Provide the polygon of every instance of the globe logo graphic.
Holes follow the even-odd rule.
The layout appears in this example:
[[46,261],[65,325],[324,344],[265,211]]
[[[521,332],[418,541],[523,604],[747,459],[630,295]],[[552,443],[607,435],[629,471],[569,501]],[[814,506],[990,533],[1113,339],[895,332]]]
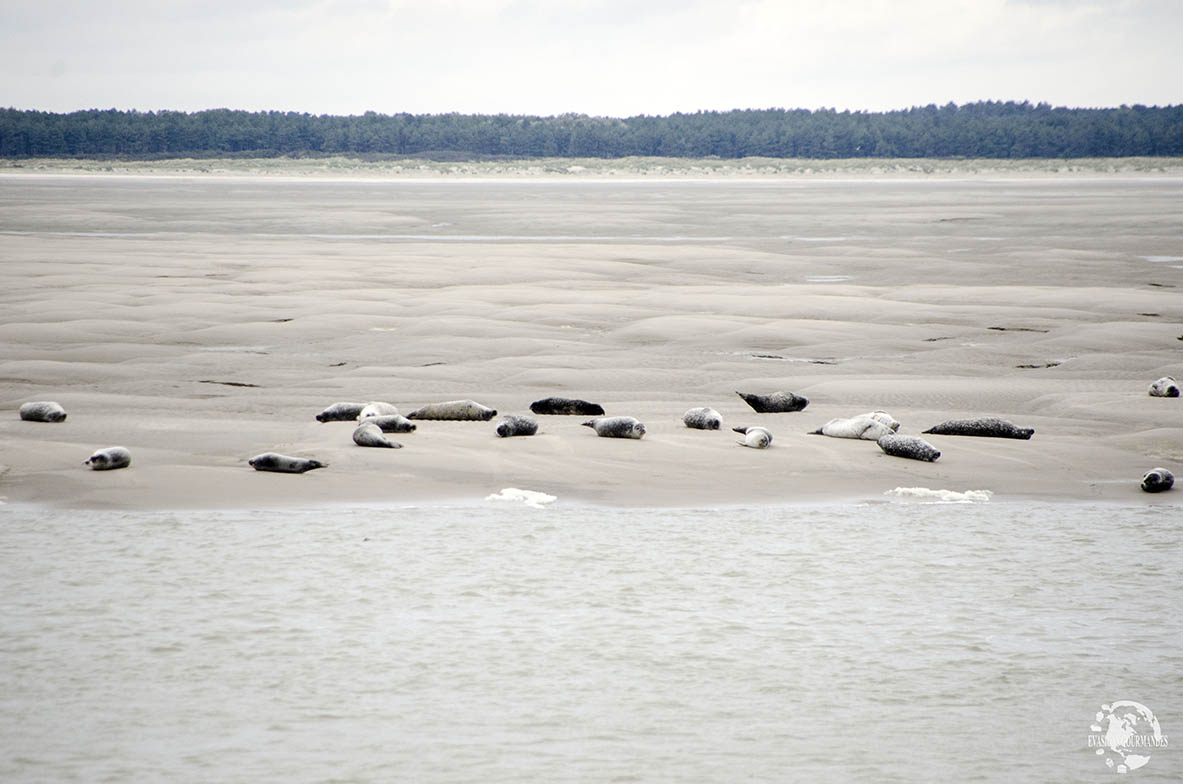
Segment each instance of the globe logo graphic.
[[1096,749],[1095,754],[1105,757],[1105,764],[1115,772],[1124,773],[1142,768],[1150,761],[1152,750],[1167,747],[1168,740],[1162,733],[1158,720],[1146,706],[1134,701],[1124,700],[1102,705],[1090,727],[1089,746]]

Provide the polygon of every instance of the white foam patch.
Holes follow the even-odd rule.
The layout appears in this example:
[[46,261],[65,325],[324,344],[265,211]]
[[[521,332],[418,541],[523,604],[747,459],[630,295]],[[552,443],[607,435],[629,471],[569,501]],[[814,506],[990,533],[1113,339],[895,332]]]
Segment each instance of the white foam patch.
[[885,492],[886,495],[892,495],[902,498],[911,498],[929,501],[947,503],[977,503],[989,501],[993,494],[990,490],[969,490],[962,492],[943,489],[936,490],[922,487],[898,487]]
[[484,499],[488,501],[499,501],[520,502],[529,507],[540,508],[557,500],[556,496],[551,495],[540,492],[515,488],[506,488],[497,493],[491,494]]
[[852,276],[844,275],[819,276],[821,275],[807,277],[807,283],[832,283],[848,281],[852,279]]
[[1178,262],[1183,261],[1183,257],[1173,256],[1143,256],[1142,258],[1148,262],[1161,263]]

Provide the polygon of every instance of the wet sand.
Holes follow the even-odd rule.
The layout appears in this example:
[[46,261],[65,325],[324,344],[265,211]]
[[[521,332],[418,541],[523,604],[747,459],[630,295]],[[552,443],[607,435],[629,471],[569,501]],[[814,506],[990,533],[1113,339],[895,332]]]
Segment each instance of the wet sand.
[[[0,175],[0,411],[0,501],[84,508],[242,507],[480,499],[505,487],[529,488],[570,500],[631,506],[878,499],[895,487],[993,491],[995,499],[1033,497],[1179,504],[1180,490],[1155,497],[1138,490],[1141,474],[1158,465],[1183,475],[1183,401],[1148,397],[1147,385],[1164,374],[1183,378],[1183,182],[1177,171],[1094,175],[985,171],[898,178],[863,169],[826,177],[448,179],[344,178],[300,172],[289,176],[36,173],[7,169]],[[497,439],[493,423],[422,422],[397,451],[356,447],[348,423],[317,423],[313,416],[331,402],[385,400],[406,412],[428,402],[470,397],[503,413],[527,413],[530,402],[552,394],[585,398],[648,425],[643,441],[599,439],[575,417],[542,417],[535,438]],[[805,435],[832,418],[884,408],[912,435],[947,419],[993,414],[1037,431],[1031,441],[924,436],[943,453],[934,464],[887,457],[874,443]],[[302,475],[258,474],[245,461],[264,450],[319,458],[331,467]],[[755,414],[734,391],[799,393],[812,401],[802,413]],[[95,448],[119,444],[132,450],[131,469],[96,473],[81,466]],[[16,409],[29,400],[58,400],[70,414],[62,424],[20,422]],[[705,404],[723,413],[724,432],[689,431],[679,421],[684,410]],[[740,448],[731,425],[766,425],[776,438],[768,451]]]

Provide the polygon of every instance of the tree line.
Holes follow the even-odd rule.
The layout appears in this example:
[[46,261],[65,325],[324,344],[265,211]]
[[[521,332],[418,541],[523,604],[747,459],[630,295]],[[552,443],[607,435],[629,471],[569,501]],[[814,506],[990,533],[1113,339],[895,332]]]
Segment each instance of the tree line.
[[57,113],[0,108],[0,157],[155,157],[371,155],[439,157],[624,157],[628,156],[822,158],[894,157],[1055,158],[1183,155],[1183,105],[1159,107],[1077,108],[1053,107],[1045,103],[987,101],[962,105],[926,106],[886,112],[786,109],[717,111],[611,118],[571,114],[552,116],[433,114],[310,115],[306,113],[217,109],[196,112],[97,110]]

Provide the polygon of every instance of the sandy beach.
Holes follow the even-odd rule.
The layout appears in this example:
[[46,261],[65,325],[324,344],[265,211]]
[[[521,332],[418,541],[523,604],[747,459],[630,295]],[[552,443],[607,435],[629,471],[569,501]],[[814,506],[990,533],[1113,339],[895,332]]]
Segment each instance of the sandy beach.
[[[1161,465],[1183,476],[1183,401],[1147,396],[1148,384],[1165,374],[1183,378],[1183,170],[1172,160],[1153,170],[1098,166],[1086,171],[944,168],[932,176],[869,164],[820,177],[800,172],[747,176],[552,176],[438,172],[418,179],[298,169],[265,175],[235,162],[212,174],[147,167],[123,173],[28,165],[0,170],[0,411],[0,501],[79,508],[266,507],[481,499],[508,486],[540,491],[571,501],[633,506],[879,499],[895,487],[993,491],[995,499],[1036,498],[1180,504],[1183,491],[1150,496],[1137,488],[1143,472]],[[634,415],[649,428],[643,441],[598,438],[575,417],[541,417],[537,437],[498,439],[492,422],[422,422],[397,451],[356,447],[348,423],[318,423],[313,416],[333,401],[389,401],[404,413],[426,403],[467,397],[505,413],[526,414],[531,401],[553,394],[597,401],[612,415]],[[806,435],[829,419],[885,409],[913,436],[943,420],[993,414],[1037,431],[1030,441],[927,435],[943,456],[932,464],[887,457],[874,443]],[[245,461],[265,450],[318,458],[330,467],[302,475],[257,473]],[[735,391],[803,394],[811,404],[796,414],[755,414]],[[130,448],[134,461],[128,470],[94,473],[81,465],[93,449],[118,444]],[[24,423],[16,409],[32,400],[57,400],[70,414],[64,424]],[[712,406],[724,416],[723,432],[689,431],[680,415],[695,406]],[[766,425],[776,438],[768,451],[740,448],[731,425]]]

